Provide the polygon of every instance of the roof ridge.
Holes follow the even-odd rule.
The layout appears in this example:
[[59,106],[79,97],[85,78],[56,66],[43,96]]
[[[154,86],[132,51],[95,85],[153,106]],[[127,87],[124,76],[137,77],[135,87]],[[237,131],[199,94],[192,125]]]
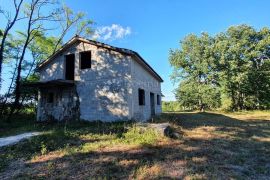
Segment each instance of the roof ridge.
[[79,36],[76,36],[76,38],[77,38],[89,41],[95,43],[96,43],[107,46],[113,48],[124,50],[129,51],[133,53],[136,51],[131,50],[131,49],[119,47],[112,45],[102,42],[90,39]]
[[74,36],[67,42],[58,50],[53,54],[46,60],[40,63],[37,68],[38,69],[42,68],[45,65],[52,59],[62,51],[70,45],[76,42],[76,40],[96,45],[104,48],[111,49],[118,52],[127,54],[132,56],[132,55],[138,58],[145,66],[153,75],[154,76],[162,82],[163,82],[163,80],[155,71],[137,52],[130,49],[117,47],[101,42],[85,38],[81,37],[77,34]]

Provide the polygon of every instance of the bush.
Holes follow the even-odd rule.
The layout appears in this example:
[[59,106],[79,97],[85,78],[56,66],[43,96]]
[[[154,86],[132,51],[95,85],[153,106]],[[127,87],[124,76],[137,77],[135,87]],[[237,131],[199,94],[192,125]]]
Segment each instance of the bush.
[[167,101],[162,102],[162,111],[165,112],[170,112],[183,111],[183,107],[176,101]]

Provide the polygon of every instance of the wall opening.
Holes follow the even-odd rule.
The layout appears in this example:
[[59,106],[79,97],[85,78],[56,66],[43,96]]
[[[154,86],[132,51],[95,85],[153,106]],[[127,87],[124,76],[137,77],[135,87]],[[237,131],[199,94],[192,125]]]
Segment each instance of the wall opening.
[[80,52],[80,69],[87,69],[91,68],[91,51],[83,51],[85,52]]
[[157,95],[157,105],[160,105],[161,104],[161,100],[160,95]]
[[75,64],[75,55],[73,54],[69,54],[71,55],[66,55],[65,58],[66,58],[65,69],[65,79],[68,80],[74,80],[74,76]]
[[139,89],[138,91],[139,105],[145,105],[145,91],[143,89]]
[[150,91],[150,102],[151,110],[151,114],[152,116],[155,115],[155,98],[154,93],[151,93]]
[[51,93],[48,93],[47,99],[47,103],[53,103],[54,101],[54,93],[50,92]]

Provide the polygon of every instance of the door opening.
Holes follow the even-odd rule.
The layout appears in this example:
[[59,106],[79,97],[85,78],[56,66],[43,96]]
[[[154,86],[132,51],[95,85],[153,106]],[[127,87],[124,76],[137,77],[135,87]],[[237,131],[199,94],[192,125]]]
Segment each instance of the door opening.
[[151,93],[150,91],[150,103],[151,111],[151,115],[154,116],[155,114],[155,98],[154,93]]
[[65,79],[68,80],[74,80],[74,76],[75,62],[75,55],[73,54],[69,54],[71,55],[66,55],[65,58],[66,58],[65,73]]

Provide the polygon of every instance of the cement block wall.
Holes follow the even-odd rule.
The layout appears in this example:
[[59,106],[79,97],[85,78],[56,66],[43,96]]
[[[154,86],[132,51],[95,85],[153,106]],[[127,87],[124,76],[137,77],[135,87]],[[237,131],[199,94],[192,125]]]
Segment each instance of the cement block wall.
[[[54,60],[49,63],[43,68],[41,69],[39,73],[40,75],[40,81],[47,81],[61,79],[65,79],[65,55],[71,54],[75,54],[75,57],[78,51],[78,43],[74,44],[74,45],[64,52],[55,57],[55,60]],[[76,61],[75,64],[76,66]]]
[[[103,48],[99,48],[95,46],[85,43],[81,43],[78,47],[78,52],[85,51],[91,51],[92,56],[92,60],[91,69],[86,69],[80,70],[79,65],[75,66],[75,80],[77,80],[77,91],[80,98],[80,103],[81,119],[88,120],[100,120],[104,121],[127,120],[131,118],[129,111],[130,111],[129,105],[130,103],[128,98],[131,94],[130,85],[131,76],[130,71],[131,58],[127,56],[124,56],[120,53]],[[79,62],[79,56],[76,56],[76,62]]]
[[[134,119],[143,121],[149,119],[151,115],[150,102],[150,92],[155,93],[155,108],[156,114],[161,113],[161,106],[156,105],[156,96],[157,94],[161,95],[160,82],[157,80],[148,72],[130,56],[121,54],[121,53],[86,43],[81,42],[74,45],[64,52],[40,71],[41,81],[46,81],[60,79],[65,79],[65,55],[71,54],[75,54],[75,78],[76,89],[79,99],[79,103],[80,119],[91,121],[94,120],[110,121]],[[91,69],[80,69],[80,57],[79,53],[83,51],[91,51]],[[145,89],[145,106],[139,106],[138,99],[138,88],[142,88]],[[53,111],[62,111],[60,109]]]
[[[131,70],[132,98],[132,112],[134,119],[143,120],[143,121],[147,120],[151,118],[150,94],[150,92],[154,93],[155,113],[155,114],[159,115],[162,112],[161,105],[157,105],[157,95],[160,95],[161,98],[161,87],[160,82],[156,79],[148,72],[135,60],[133,60],[131,64]],[[145,105],[139,105],[138,90],[139,88],[144,89],[145,93]]]

